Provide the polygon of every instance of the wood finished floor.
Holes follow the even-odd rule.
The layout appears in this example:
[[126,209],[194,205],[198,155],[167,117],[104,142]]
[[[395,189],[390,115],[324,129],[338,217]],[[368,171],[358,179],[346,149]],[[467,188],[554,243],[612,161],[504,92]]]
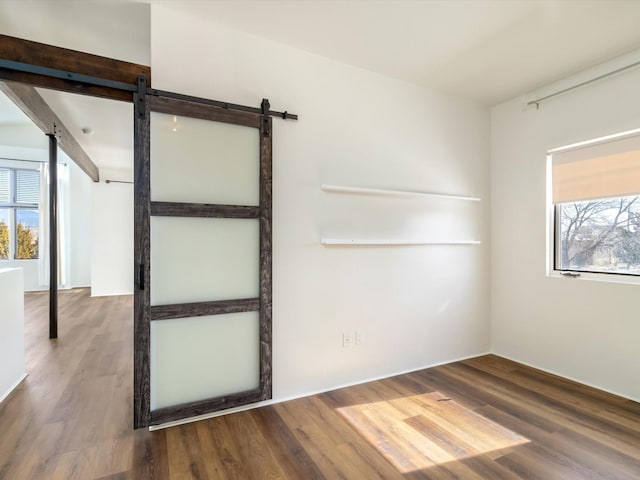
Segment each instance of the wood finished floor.
[[89,298],[87,289],[61,293],[59,341],[47,340],[47,294],[27,294],[25,309],[26,317],[27,367],[30,375],[0,406],[0,479],[278,479],[516,479],[640,479],[640,404],[604,393],[491,355],[272,406],[154,432],[132,430],[132,297]]

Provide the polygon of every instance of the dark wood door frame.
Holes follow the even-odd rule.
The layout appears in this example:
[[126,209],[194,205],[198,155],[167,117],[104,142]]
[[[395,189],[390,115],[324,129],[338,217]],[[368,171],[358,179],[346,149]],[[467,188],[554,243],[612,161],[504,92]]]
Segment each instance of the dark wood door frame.
[[[135,245],[134,257],[137,264],[136,288],[134,300],[135,317],[134,322],[135,336],[140,341],[135,344],[134,395],[135,428],[159,424],[270,399],[272,394],[272,320],[272,255],[271,232],[272,202],[272,120],[269,116],[269,103],[264,99],[260,115],[243,111],[232,111],[216,106],[157,96],[147,99],[144,112],[136,112],[135,179]],[[258,219],[260,225],[259,296],[255,298],[150,306],[150,216],[177,216],[182,217]],[[259,206],[200,204],[150,201],[150,111],[234,124],[260,130],[259,156],[260,182]],[[150,410],[150,322],[188,317],[242,312],[259,311],[259,385],[256,389],[154,410]],[[136,110],[141,105],[136,101]]]

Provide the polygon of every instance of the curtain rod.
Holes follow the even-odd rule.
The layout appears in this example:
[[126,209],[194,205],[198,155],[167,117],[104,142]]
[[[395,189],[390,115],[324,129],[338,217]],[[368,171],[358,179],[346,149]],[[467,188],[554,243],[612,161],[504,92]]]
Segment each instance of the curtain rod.
[[538,110],[539,108],[539,103],[543,101],[562,94],[598,81],[633,68],[639,66],[640,66],[640,61],[628,65],[615,70],[591,79],[572,86],[559,91],[539,98],[528,102],[526,106],[535,105]]
[[115,180],[106,179],[105,182],[106,183],[108,184],[113,183],[129,184],[133,184],[134,182],[129,181],[125,181]]

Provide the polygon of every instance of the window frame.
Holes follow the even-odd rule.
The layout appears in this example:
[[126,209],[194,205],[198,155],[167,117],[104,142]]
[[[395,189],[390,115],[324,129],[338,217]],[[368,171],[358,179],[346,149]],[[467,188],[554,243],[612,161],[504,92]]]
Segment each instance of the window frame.
[[[30,168],[23,166],[11,166],[0,164],[0,169],[9,171],[8,189],[9,195],[9,202],[4,202],[0,201],[0,209],[8,210],[8,217],[7,215],[9,234],[9,258],[0,258],[0,262],[10,262],[37,261],[39,258],[39,251],[37,256],[33,258],[17,258],[18,248],[17,250],[18,241],[17,237],[18,233],[17,223],[18,210],[36,210],[40,216],[40,207],[39,203],[26,203],[17,201],[17,193],[18,177],[17,172],[21,171],[34,172],[40,176],[39,170],[35,168]],[[40,241],[41,234],[38,231],[38,241]],[[42,185],[39,184],[38,188],[41,189]]]
[[640,274],[620,272],[601,272],[559,268],[558,261],[558,242],[561,229],[561,221],[559,213],[560,204],[553,204],[553,183],[552,172],[553,162],[552,158],[554,153],[558,153],[582,147],[599,144],[640,134],[640,128],[631,130],[547,150],[546,158],[546,276],[552,278],[567,278],[575,280],[581,280],[640,285]]

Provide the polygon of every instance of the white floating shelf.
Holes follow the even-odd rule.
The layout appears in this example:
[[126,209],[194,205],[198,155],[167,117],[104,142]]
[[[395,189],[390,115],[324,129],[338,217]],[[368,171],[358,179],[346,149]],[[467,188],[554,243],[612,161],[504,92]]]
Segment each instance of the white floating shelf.
[[338,239],[321,239],[321,244],[329,246],[334,245],[382,245],[380,246],[389,245],[478,245],[482,242],[475,240],[453,241],[416,240],[374,240]]
[[326,184],[322,184],[321,189],[326,192],[349,193],[367,194],[376,195],[416,196],[441,198],[479,202],[482,199],[475,197],[443,194],[427,192],[423,192],[399,190],[383,189],[370,188],[336,185]]

